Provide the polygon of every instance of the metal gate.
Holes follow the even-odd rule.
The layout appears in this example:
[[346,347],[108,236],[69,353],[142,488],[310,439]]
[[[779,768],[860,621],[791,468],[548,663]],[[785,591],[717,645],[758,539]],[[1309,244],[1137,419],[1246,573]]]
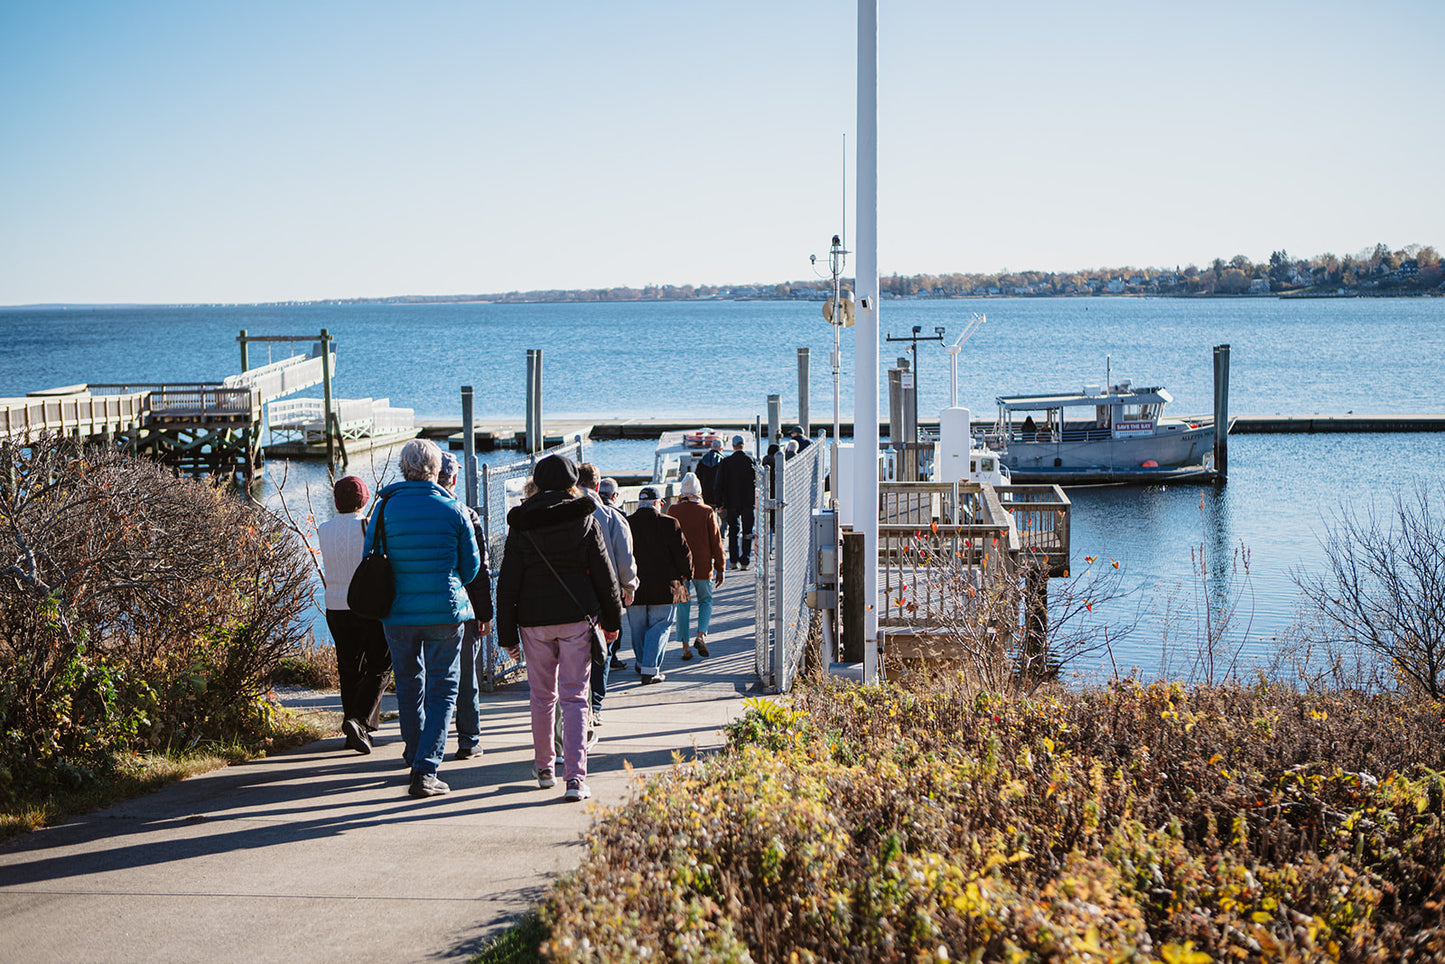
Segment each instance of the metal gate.
[[815,555],[811,542],[813,513],[823,507],[827,446],[822,436],[791,459],[776,459],[776,483],[772,479],[773,469],[764,465],[757,474],[756,497],[755,586],[755,666],[765,688],[772,692],[787,692],[800,668],[816,612],[807,606],[807,591],[815,581]]

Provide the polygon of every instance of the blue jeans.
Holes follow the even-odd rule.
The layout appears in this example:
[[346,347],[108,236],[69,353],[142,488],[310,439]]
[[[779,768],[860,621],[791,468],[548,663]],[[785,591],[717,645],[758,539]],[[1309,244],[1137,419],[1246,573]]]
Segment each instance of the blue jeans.
[[455,720],[458,748],[474,748],[480,743],[480,708],[477,657],[480,651],[481,639],[478,620],[469,620],[464,623],[464,633],[460,649],[460,671]]
[[[691,597],[697,601],[698,609],[697,633],[705,636],[709,630],[713,604],[713,581],[709,578],[690,580]],[[679,639],[686,645],[690,644],[692,637],[690,631],[692,600],[678,604],[677,622]]]
[[651,676],[659,673],[668,640],[673,628],[676,608],[674,604],[660,605],[641,605],[635,604],[626,609],[634,647],[638,654],[638,668],[641,674]]
[[406,756],[410,759],[413,772],[435,775],[441,762],[458,694],[461,644],[464,632],[464,623],[422,626],[386,625],[384,629],[391,654],[399,714],[399,726]]
[[591,674],[591,707],[594,712],[600,712],[610,680],[611,657],[630,644],[630,622],[624,613],[618,638],[606,647],[607,651],[601,661],[593,659]]

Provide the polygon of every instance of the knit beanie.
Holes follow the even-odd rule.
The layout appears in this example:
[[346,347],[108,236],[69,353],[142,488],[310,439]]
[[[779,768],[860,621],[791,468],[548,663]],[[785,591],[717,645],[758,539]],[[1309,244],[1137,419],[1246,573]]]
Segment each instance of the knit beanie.
[[565,456],[551,455],[539,461],[534,470],[533,479],[540,491],[545,492],[571,489],[577,482],[578,474],[575,464]]
[[367,486],[362,479],[354,475],[346,475],[336,481],[333,490],[334,503],[338,512],[343,513],[356,512],[363,508],[369,499],[370,494]]

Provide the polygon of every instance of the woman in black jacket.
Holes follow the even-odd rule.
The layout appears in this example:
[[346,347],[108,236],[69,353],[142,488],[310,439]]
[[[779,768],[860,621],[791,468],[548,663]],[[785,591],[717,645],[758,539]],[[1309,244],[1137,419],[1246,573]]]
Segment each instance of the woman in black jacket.
[[577,469],[568,458],[551,455],[537,463],[533,478],[539,492],[508,513],[509,530],[497,585],[496,620],[499,643],[515,658],[525,652],[529,684],[535,772],[541,788],[554,787],[554,711],[560,698],[562,708],[566,800],[577,801],[588,798],[585,738],[588,719],[594,621],[610,644],[621,628],[621,593],[599,528],[592,515],[596,504],[576,491]]

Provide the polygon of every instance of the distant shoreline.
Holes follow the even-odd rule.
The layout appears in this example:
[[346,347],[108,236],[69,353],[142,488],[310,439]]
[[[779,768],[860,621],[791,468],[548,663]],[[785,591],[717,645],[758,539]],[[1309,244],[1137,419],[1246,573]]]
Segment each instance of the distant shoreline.
[[[373,298],[321,299],[305,301],[244,302],[114,303],[47,303],[16,305],[0,305],[0,311],[51,310],[76,311],[201,308],[346,306],[388,305],[392,306],[582,304],[690,303],[723,301],[788,302],[820,303],[827,298],[822,294],[785,297],[750,294],[724,294],[702,297],[592,298],[566,297],[567,292],[551,296],[393,296]],[[909,296],[882,295],[883,302],[1072,299],[1105,298],[1153,298],[1179,300],[1222,299],[1245,300],[1325,300],[1445,297],[1445,290],[1382,291],[1345,289],[1344,293],[1305,291],[1233,294],[1218,292],[1178,293],[1072,293],[923,295]]]

